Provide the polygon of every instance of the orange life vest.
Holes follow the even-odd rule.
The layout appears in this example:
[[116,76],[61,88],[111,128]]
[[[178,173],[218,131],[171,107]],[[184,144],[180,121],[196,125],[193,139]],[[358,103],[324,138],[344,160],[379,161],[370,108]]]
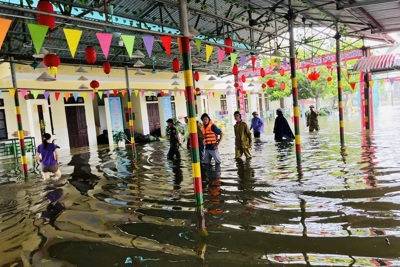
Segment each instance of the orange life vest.
[[217,136],[211,129],[214,124],[210,119],[209,125],[208,123],[207,127],[203,127],[205,126],[203,124],[202,131],[202,132],[204,136],[204,142],[206,145],[213,144],[217,144]]

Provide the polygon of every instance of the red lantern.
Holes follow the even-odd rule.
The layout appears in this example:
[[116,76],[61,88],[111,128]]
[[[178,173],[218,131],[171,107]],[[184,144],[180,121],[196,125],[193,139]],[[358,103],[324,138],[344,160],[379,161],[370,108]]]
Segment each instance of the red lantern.
[[242,75],[241,78],[242,83],[245,83],[246,81],[246,76],[244,75]]
[[98,81],[96,80],[92,80],[90,83],[90,87],[94,89],[93,90],[94,92],[98,92],[98,89],[100,85]]
[[198,93],[202,90],[198,87],[194,90],[196,90],[196,93]]
[[[55,18],[54,16],[39,14],[37,14],[37,20],[38,24],[47,26],[50,28],[48,29],[53,29],[55,26]],[[54,9],[52,4],[47,0],[41,0],[38,4],[36,8],[37,11],[41,11],[50,13],[54,13]]]
[[260,75],[261,77],[265,77],[266,73],[265,74],[265,70],[266,69],[262,68],[260,70]]
[[87,46],[85,50],[85,57],[88,64],[94,64],[96,61],[96,51],[94,47],[92,46]]
[[264,90],[266,88],[266,84],[263,84],[261,85]]
[[103,63],[103,70],[105,74],[109,74],[111,71],[111,66],[109,62],[107,61]]
[[280,76],[284,76],[285,74],[285,70],[282,68],[279,72]]
[[326,62],[326,66],[329,71],[332,67],[332,62],[333,61],[329,60]]
[[246,92],[248,91],[244,90],[241,92],[245,95],[248,93]]
[[277,80],[273,79],[269,79],[267,82],[268,87],[272,88],[276,87],[277,83]]
[[329,82],[333,81],[332,80],[332,77],[328,77],[327,80]]
[[238,75],[239,71],[238,66],[235,64],[232,69],[232,73],[235,75]]
[[49,67],[49,73],[55,77],[56,77],[57,73],[57,68],[60,64],[60,60],[58,56],[54,53],[47,53],[43,59],[43,64],[44,62],[45,66]]
[[286,83],[285,82],[281,82],[280,87],[283,92],[286,88]]
[[200,77],[199,73],[197,71],[195,72],[194,73],[194,78],[196,82],[199,81]]
[[239,84],[238,83],[234,83],[234,87],[237,88],[239,87]]
[[320,78],[320,74],[316,71],[311,72],[308,76],[308,79],[311,81],[316,81]]
[[350,82],[350,85],[353,91],[355,89],[356,83],[352,82],[351,84]]
[[174,58],[172,62],[172,67],[174,72],[176,73],[180,71],[180,63],[179,59],[175,58]]
[[229,38],[225,38],[225,45],[226,45],[224,49],[226,54],[231,54],[233,51],[233,43],[232,39],[228,37]]

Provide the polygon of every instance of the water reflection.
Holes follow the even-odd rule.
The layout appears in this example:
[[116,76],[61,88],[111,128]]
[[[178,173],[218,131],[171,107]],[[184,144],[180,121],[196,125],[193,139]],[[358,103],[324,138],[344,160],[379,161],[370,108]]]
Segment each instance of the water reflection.
[[[346,147],[340,147],[339,130],[330,125],[337,125],[337,117],[321,117],[319,122],[322,130],[316,134],[309,134],[306,128],[302,134],[302,166],[296,166],[295,147],[293,143],[276,143],[271,135],[265,134],[254,145],[252,160],[234,160],[233,135],[229,134],[230,128],[226,129],[226,141],[221,144],[222,165],[202,166],[202,178],[205,214],[197,214],[194,199],[190,154],[184,151],[180,162],[166,161],[167,142],[156,142],[137,147],[138,158],[134,157],[128,147],[114,150],[104,147],[61,153],[62,171],[70,183],[65,185],[46,185],[35,179],[26,184],[6,184],[1,186],[0,223],[1,264],[5,266],[117,266],[125,266],[125,260],[130,256],[133,266],[231,266],[382,266],[387,265],[400,266],[400,222],[400,163],[398,159],[400,141],[389,134],[398,131],[391,121],[400,115],[400,109],[391,109],[391,114],[385,112],[385,117],[376,117],[376,126],[373,132],[360,132],[357,115],[346,118]],[[207,228],[208,236],[197,230]],[[266,123],[266,130],[273,126]]]

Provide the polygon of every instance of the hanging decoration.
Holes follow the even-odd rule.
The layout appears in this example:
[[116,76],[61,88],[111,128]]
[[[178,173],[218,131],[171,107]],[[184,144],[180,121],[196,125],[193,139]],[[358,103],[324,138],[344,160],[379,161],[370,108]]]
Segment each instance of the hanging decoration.
[[100,84],[97,80],[93,80],[90,82],[90,86],[96,94],[97,91],[98,93],[98,89],[100,85]]
[[332,80],[332,77],[328,77],[327,80],[329,82],[333,81]]
[[280,85],[281,90],[284,91],[286,88],[286,83],[282,81]]
[[355,89],[356,83],[355,82],[351,82],[350,85],[353,91]]
[[0,50],[2,46],[2,45],[8,31],[11,24],[12,20],[1,18],[0,19]]
[[149,57],[151,57],[152,51],[153,50],[154,36],[142,36],[142,39],[146,48],[146,50],[148,54]]
[[106,59],[108,58],[108,56],[112,40],[112,34],[110,33],[101,33],[97,32],[96,35],[98,39],[101,49]]
[[282,67],[282,70],[281,68],[279,72],[280,76],[284,76],[285,75],[285,71]]
[[246,81],[246,76],[244,75],[242,75],[241,78],[242,83],[245,83]]
[[276,87],[277,83],[277,80],[273,79],[269,79],[266,83],[268,86],[268,87],[272,88]]
[[49,73],[55,77],[56,77],[57,73],[57,68],[60,64],[61,63],[59,57],[54,53],[49,53],[43,58],[43,62],[49,69]]
[[196,91],[196,95],[200,95],[201,90],[198,86],[195,90]]
[[68,46],[70,50],[72,58],[74,58],[77,48],[79,44],[81,37],[83,31],[79,30],[71,29],[64,29],[64,34],[67,41]]
[[266,84],[263,83],[261,86],[264,90],[266,88]]
[[85,57],[88,64],[94,64],[96,61],[96,51],[94,47],[92,46],[87,46],[85,50]]
[[[53,29],[55,26],[55,17],[50,15],[37,14],[37,21],[39,25],[42,25],[50,27],[49,28],[49,29]],[[52,4],[47,0],[40,0],[40,1],[37,6],[36,9],[38,11],[46,12],[54,14],[54,9]]]
[[169,58],[171,55],[171,46],[172,36],[161,36],[160,38],[163,46],[166,52]]
[[238,83],[234,83],[234,87],[237,88],[239,87],[239,84]]
[[103,63],[103,70],[105,74],[109,74],[111,71],[111,67],[110,62],[107,61]]
[[174,58],[172,62],[172,67],[174,72],[177,73],[180,71],[180,63],[179,59],[175,58]]
[[237,75],[238,75],[239,71],[239,69],[237,65],[235,64],[232,68],[232,74]]
[[332,62],[333,61],[329,60],[326,62],[326,66],[329,71],[332,67]]
[[200,78],[200,76],[198,72],[196,70],[194,73],[194,78],[196,82],[198,82]]
[[252,56],[251,58],[252,66],[252,70],[255,71],[255,67],[256,57]]
[[311,81],[316,81],[320,78],[320,74],[316,71],[312,71],[308,76],[308,79]]
[[224,49],[226,54],[231,54],[233,51],[233,42],[231,38],[227,37],[224,42],[225,43],[225,47]]
[[222,64],[223,59],[225,55],[225,50],[219,49],[219,47],[217,52],[218,54],[218,63],[221,64]]
[[260,75],[263,79],[265,77],[266,73],[265,74],[265,70],[266,69],[262,68],[260,70]]

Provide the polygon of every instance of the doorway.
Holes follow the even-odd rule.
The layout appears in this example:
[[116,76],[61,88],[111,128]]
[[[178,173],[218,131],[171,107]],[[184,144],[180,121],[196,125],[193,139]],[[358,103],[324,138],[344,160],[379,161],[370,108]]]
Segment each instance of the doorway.
[[161,136],[161,132],[160,119],[158,103],[148,103],[147,106],[147,110],[149,125],[150,135],[159,137]]
[[70,148],[77,148],[84,147],[89,145],[88,138],[86,119],[84,106],[69,106],[65,107],[67,123],[68,132],[69,138]]

